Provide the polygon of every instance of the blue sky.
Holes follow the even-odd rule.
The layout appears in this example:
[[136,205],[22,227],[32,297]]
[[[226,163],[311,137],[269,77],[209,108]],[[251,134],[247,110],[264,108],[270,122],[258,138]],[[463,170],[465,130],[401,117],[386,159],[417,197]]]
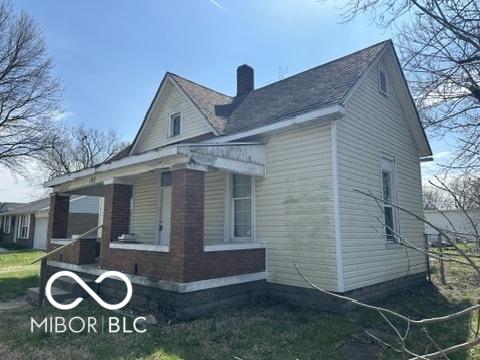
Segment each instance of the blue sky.
[[[159,84],[166,71],[171,71],[227,94],[235,94],[235,67],[246,62],[255,68],[255,86],[259,87],[278,80],[280,68],[288,76],[391,37],[389,33],[376,27],[365,17],[348,24],[340,24],[340,10],[333,3],[310,0],[189,0],[162,1],[146,0],[138,1],[112,0],[92,1],[17,0],[12,4],[16,10],[24,9],[34,18],[44,34],[49,52],[53,59],[55,73],[62,78],[65,89],[63,101],[66,122],[74,124],[84,123],[91,127],[116,130],[123,139],[132,140]],[[0,196],[10,198],[5,200],[27,200],[39,194],[31,189],[23,191],[28,186],[24,180],[9,178],[7,185],[0,189]]]

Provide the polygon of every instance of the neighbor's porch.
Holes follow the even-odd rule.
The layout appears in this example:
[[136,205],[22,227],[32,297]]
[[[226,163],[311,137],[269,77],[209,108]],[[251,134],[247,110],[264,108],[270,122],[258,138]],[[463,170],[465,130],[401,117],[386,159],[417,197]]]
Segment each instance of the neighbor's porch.
[[57,187],[58,191],[52,194],[49,223],[49,250],[73,241],[66,238],[68,198],[71,194],[95,195],[103,197],[102,225],[99,254],[96,258],[96,240],[82,238],[49,259],[54,261],[79,265],[97,263],[100,269],[118,270],[134,275],[181,283],[251,274],[259,274],[265,272],[265,247],[255,237],[255,214],[254,198],[255,179],[264,175],[265,159],[263,145],[259,144],[198,145],[182,145],[176,156],[163,157],[146,171],[144,166],[137,170],[127,166],[115,176],[109,177],[99,172],[90,177],[90,182],[83,187],[84,178]]

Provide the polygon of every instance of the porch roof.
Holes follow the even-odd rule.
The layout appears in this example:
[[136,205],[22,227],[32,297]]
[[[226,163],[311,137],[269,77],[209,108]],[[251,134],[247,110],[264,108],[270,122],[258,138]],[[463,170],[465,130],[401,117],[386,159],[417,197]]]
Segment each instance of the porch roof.
[[43,187],[51,187],[58,191],[65,191],[98,185],[109,179],[130,176],[147,172],[158,169],[186,167],[206,171],[210,169],[215,169],[250,175],[265,176],[265,144],[258,142],[244,142],[219,144],[206,142],[189,144],[182,143],[152,150],[138,155],[133,155],[114,161],[60,176],[44,183]]

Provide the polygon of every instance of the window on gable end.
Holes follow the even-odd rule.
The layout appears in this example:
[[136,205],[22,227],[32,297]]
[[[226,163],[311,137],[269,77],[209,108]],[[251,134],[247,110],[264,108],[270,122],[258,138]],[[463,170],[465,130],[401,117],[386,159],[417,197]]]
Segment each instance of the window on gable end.
[[379,90],[382,94],[387,95],[388,90],[387,81],[387,77],[386,73],[383,69],[379,69],[378,74],[378,82]]
[[182,121],[180,111],[176,113],[170,115],[169,124],[169,137],[173,137],[178,136],[181,134],[182,130],[182,126],[181,121]]

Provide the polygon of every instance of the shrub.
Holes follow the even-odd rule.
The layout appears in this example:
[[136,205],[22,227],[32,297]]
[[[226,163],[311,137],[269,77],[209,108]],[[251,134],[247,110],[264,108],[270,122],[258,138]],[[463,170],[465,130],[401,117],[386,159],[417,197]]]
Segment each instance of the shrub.
[[0,242],[0,247],[5,249],[12,250],[22,250],[27,248],[26,246],[21,244],[8,242]]

